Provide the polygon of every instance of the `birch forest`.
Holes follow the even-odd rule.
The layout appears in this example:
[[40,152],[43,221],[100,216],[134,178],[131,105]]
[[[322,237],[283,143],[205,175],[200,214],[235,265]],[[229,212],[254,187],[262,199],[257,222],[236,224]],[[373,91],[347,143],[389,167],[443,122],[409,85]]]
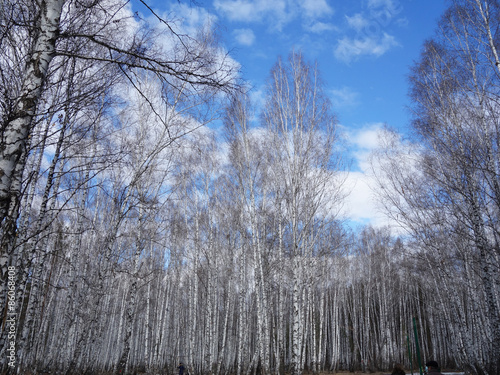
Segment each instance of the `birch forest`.
[[396,362],[418,371],[419,361],[436,360],[442,367],[480,375],[500,375],[500,109],[500,6],[493,0],[451,0],[432,38],[426,42],[408,76],[412,106],[411,137],[386,128],[371,159],[380,205],[402,231],[366,226],[355,230],[343,220],[343,204],[348,191],[344,185],[349,166],[335,108],[330,103],[315,63],[296,51],[278,59],[269,74],[264,104],[253,104],[236,62],[228,55],[211,23],[196,31],[181,24],[176,15],[160,16],[142,0],[149,13],[146,20],[125,0],[0,0],[0,215],[1,323],[0,352],[2,374],[175,374],[181,361],[192,375],[268,375],[352,371],[390,371]]

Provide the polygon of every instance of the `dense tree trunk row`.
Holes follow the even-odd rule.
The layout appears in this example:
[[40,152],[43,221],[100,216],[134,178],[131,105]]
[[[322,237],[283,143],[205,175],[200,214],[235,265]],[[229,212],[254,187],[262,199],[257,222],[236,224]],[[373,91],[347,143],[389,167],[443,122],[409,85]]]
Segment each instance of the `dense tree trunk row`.
[[[440,21],[435,37],[425,43],[420,60],[415,64],[410,77],[414,115],[413,128],[417,136],[412,143],[400,140],[388,131],[379,161],[383,172],[379,174],[381,187],[380,191],[389,213],[407,229],[411,239],[408,243],[425,263],[429,282],[434,284],[436,291],[435,309],[450,323],[443,333],[444,337],[452,337],[456,359],[468,370],[480,373],[497,374],[500,370],[500,257],[498,216],[500,206],[499,169],[499,113],[498,109],[500,69],[498,54],[498,33],[500,9],[498,1],[467,0],[453,2]],[[432,347],[433,353],[439,354],[443,349]],[[441,337],[434,345],[443,342]]]
[[[457,308],[467,313],[466,329],[476,333],[485,331],[460,283],[442,291],[443,283],[433,283],[405,268],[401,244],[393,241],[387,233],[367,229],[359,242],[351,245],[357,250],[352,254],[333,254],[319,256],[315,259],[279,257],[271,246],[266,246],[263,270],[270,285],[261,292],[257,287],[255,256],[250,253],[251,239],[231,239],[226,233],[204,225],[209,218],[201,216],[200,236],[210,238],[213,248],[206,243],[200,246],[197,263],[174,243],[154,244],[154,238],[148,238],[148,254],[142,257],[140,267],[136,268],[133,254],[116,264],[111,273],[104,273],[106,265],[90,238],[82,238],[81,256],[84,260],[76,273],[71,270],[78,265],[59,259],[50,259],[45,281],[37,291],[45,306],[34,313],[32,327],[22,318],[19,325],[30,332],[25,347],[30,349],[18,353],[22,368],[35,368],[40,371],[116,371],[121,366],[130,371],[159,371],[174,372],[177,363],[182,360],[195,373],[251,373],[255,372],[280,373],[294,368],[296,312],[293,295],[295,286],[294,261],[303,266],[302,280],[314,279],[299,297],[304,307],[299,313],[300,359],[303,371],[354,370],[387,370],[397,361],[410,367],[410,359],[416,364],[412,319],[417,318],[423,356],[437,358],[444,366],[454,368],[460,360],[455,350],[462,338],[476,337],[470,348],[480,355],[485,344],[474,335],[466,337],[463,332],[455,332],[449,322]],[[116,252],[136,242],[124,237],[115,244]],[[55,251],[65,233],[60,233],[50,241],[48,249]],[[439,292],[453,294],[448,304],[440,308]],[[259,293],[265,293],[269,309],[259,311]],[[197,217],[185,220],[194,226],[180,229],[185,234],[195,229]],[[269,321],[266,337],[263,333],[262,321]],[[164,247],[171,249],[168,258],[161,257]],[[408,337],[412,345],[410,358],[407,347]],[[248,256],[246,267],[239,261]],[[262,340],[268,346],[262,349]]]
[[[52,138],[60,166],[29,182],[33,193],[19,219],[36,224],[19,231],[22,245],[36,250],[19,271],[18,363],[21,369],[73,372],[174,372],[177,363],[182,360],[193,373],[222,374],[273,373],[340,370],[387,370],[396,362],[417,366],[413,322],[416,318],[423,357],[434,358],[447,367],[463,366],[474,355],[488,365],[488,342],[471,333],[489,334],[484,319],[485,299],[471,299],[471,284],[461,283],[464,271],[471,282],[480,283],[482,274],[450,264],[447,273],[435,273],[434,262],[447,266],[447,259],[416,258],[387,231],[368,228],[356,235],[348,233],[324,205],[340,199],[338,184],[342,183],[331,166],[335,160],[328,145],[328,127],[335,125],[333,118],[325,116],[316,127],[300,128],[300,112],[283,113],[281,117],[291,116],[291,129],[282,128],[249,126],[250,110],[243,100],[234,100],[226,118],[228,157],[226,161],[220,142],[210,130],[193,132],[172,145],[163,128],[148,120],[149,109],[141,98],[120,117],[121,129],[101,119],[83,151],[71,142],[77,122],[60,128]],[[313,69],[294,53],[288,62],[279,62],[276,69],[286,71]],[[308,83],[316,101],[321,97],[314,85],[315,74],[310,74]],[[275,87],[284,88],[290,82],[284,81],[270,88],[270,97],[282,95]],[[169,131],[174,132],[180,118],[175,116]],[[62,129],[66,129],[63,145],[58,146]],[[38,149],[29,161],[37,166]],[[46,198],[47,184],[51,184],[53,193]],[[92,163],[96,154],[107,155]],[[466,331],[457,329],[463,323]],[[455,326],[448,323],[460,319]]]

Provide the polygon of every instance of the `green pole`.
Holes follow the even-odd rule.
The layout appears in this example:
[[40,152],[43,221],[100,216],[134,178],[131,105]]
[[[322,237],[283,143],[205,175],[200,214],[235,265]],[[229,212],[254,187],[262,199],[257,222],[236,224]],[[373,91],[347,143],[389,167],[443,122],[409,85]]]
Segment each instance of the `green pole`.
[[416,318],[413,318],[414,332],[415,335],[416,351],[418,363],[420,375],[423,375],[422,367],[421,362],[420,352],[418,338],[417,326],[416,322]]
[[407,333],[407,344],[409,357],[411,373],[413,375],[413,372],[412,357],[410,343],[409,339],[409,335]]

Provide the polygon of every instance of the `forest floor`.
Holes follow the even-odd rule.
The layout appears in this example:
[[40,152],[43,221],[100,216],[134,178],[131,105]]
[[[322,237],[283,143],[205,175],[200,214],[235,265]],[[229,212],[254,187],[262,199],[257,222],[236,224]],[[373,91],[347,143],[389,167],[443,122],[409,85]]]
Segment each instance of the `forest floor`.
[[[352,372],[346,371],[339,371],[341,372],[329,373],[322,373],[319,375],[334,375],[332,374],[339,375],[389,375],[392,373],[388,372],[377,371],[375,372],[366,372],[356,371]],[[444,369],[441,373],[444,375],[464,375],[465,373],[464,372],[449,370],[451,371],[445,370]],[[418,370],[413,370],[413,375],[418,375],[420,374]],[[409,369],[407,372],[406,370],[406,375],[411,375],[412,373]]]
[[[390,375],[390,372],[364,372],[358,371],[352,372],[340,371],[342,372],[330,373],[322,373],[319,375],[373,375]],[[457,370],[442,370],[442,374],[445,375],[464,375],[464,372],[461,372]],[[413,370],[413,374],[414,375],[419,375],[419,371],[417,370]],[[411,375],[412,373],[410,370],[406,370],[406,375]]]

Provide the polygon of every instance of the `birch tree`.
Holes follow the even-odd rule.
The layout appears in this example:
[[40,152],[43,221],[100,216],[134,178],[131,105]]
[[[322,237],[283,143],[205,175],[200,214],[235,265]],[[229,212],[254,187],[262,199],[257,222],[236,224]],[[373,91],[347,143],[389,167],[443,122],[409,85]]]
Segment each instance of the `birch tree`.
[[[3,281],[8,264],[13,264],[17,221],[22,189],[22,179],[25,169],[29,145],[41,99],[47,91],[49,73],[61,68],[64,57],[72,57],[82,61],[98,61],[103,65],[113,65],[122,77],[136,87],[141,78],[141,72],[153,72],[159,81],[168,86],[184,85],[184,92],[191,89],[202,93],[201,86],[218,90],[232,87],[234,80],[234,67],[219,49],[211,32],[206,32],[195,38],[179,33],[173,23],[162,20],[156,30],[146,25],[135,24],[129,6],[121,1],[105,0],[86,5],[76,1],[53,0],[13,2],[6,0],[2,2],[2,49],[6,51],[2,58],[1,65],[4,88],[2,95],[2,135],[0,165],[0,218],[2,237],[1,267]],[[166,38],[171,42],[167,45],[161,43],[159,38]],[[118,41],[117,34],[122,36]]]
[[[269,194],[269,187],[266,181],[268,177],[269,165],[266,161],[268,153],[267,145],[265,140],[256,128],[252,129],[251,118],[251,108],[247,97],[242,96],[233,100],[227,111],[225,122],[231,149],[230,154],[233,169],[236,181],[235,185],[238,195],[240,211],[239,230],[243,238],[248,238],[248,242],[244,245],[249,247],[253,263],[254,284],[253,289],[255,294],[257,314],[257,351],[255,355],[261,363],[263,373],[268,374],[270,357],[269,348],[270,330],[267,282],[264,257],[265,247],[265,235],[263,225],[265,219],[260,215],[268,204]],[[240,331],[239,343],[242,343],[244,332]],[[240,296],[240,304],[244,303],[243,296]]]
[[[477,320],[485,322],[473,328],[457,328],[456,332],[460,337],[459,358],[467,358],[462,365],[475,372],[493,374],[499,370],[500,308],[498,297],[499,246],[497,221],[499,209],[498,170],[498,84],[499,80],[498,53],[493,30],[498,29],[498,2],[479,1],[454,1],[443,16],[435,37],[425,43],[421,57],[413,69],[410,79],[414,113],[413,127],[417,135],[418,146],[402,145],[395,135],[388,136],[384,156],[388,162],[383,164],[385,180],[380,183],[387,193],[386,205],[420,243],[420,248],[438,288],[454,289],[440,276],[440,272],[452,272],[466,281],[470,300],[474,299],[472,289],[479,288],[482,298],[473,314]],[[461,309],[452,308],[453,321],[464,322]],[[440,294],[443,299],[440,305],[445,311],[450,294]],[[478,329],[485,333],[480,343],[474,339]],[[487,352],[487,360],[478,360],[479,352]],[[474,271],[475,276],[467,271],[470,266]],[[462,265],[458,270],[451,264]],[[468,244],[467,248],[461,247],[462,242]],[[454,238],[451,243],[443,238]]]
[[[314,254],[318,233],[323,229],[326,222],[335,218],[335,207],[342,197],[339,191],[341,180],[336,178],[335,174],[340,168],[340,161],[333,153],[333,146],[337,139],[335,131],[336,121],[331,112],[330,104],[322,92],[322,87],[317,68],[313,65],[306,63],[302,55],[294,52],[290,54],[288,61],[279,60],[271,72],[266,106],[263,115],[263,121],[273,136],[273,151],[272,155],[275,184],[283,186],[278,192],[278,199],[283,202],[284,216],[286,223],[285,236],[289,236],[287,251],[292,263],[292,278],[293,282],[292,301],[293,316],[292,331],[292,372],[297,375],[301,373],[303,368],[303,352],[307,300],[304,300],[308,270],[313,265],[310,261]],[[331,212],[322,212],[320,208],[327,201]]]

